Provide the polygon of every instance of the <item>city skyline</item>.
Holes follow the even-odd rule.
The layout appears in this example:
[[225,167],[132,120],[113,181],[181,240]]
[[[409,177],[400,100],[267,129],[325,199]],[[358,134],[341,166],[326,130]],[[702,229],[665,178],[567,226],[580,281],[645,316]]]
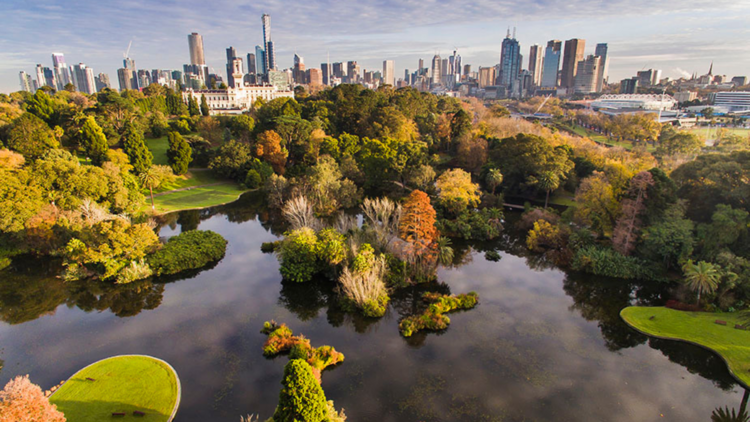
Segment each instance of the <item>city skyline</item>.
[[[116,77],[122,54],[133,39],[131,55],[141,69],[178,69],[190,60],[185,40],[187,34],[197,32],[204,37],[206,63],[213,72],[222,74],[226,64],[226,48],[234,45],[240,58],[256,51],[254,46],[263,44],[263,29],[259,18],[264,12],[274,16],[274,45],[278,69],[291,68],[295,50],[310,63],[326,63],[329,50],[332,62],[357,61],[362,69],[380,70],[384,60],[395,60],[395,75],[404,75],[404,69],[414,70],[420,57],[428,62],[437,51],[446,57],[457,47],[464,63],[476,70],[499,63],[501,44],[508,26],[516,26],[522,54],[526,55],[532,44],[546,45],[549,40],[579,38],[588,40],[584,55],[593,54],[597,42],[609,43],[610,81],[630,77],[643,68],[659,68],[668,77],[688,76],[694,72],[704,73],[713,60],[715,73],[731,77],[750,73],[750,47],[744,41],[749,30],[742,27],[742,17],[750,13],[750,5],[735,5],[721,0],[713,4],[718,9],[696,9],[698,2],[689,1],[666,10],[651,7],[650,13],[612,16],[606,13],[626,3],[618,2],[597,9],[585,4],[573,14],[555,5],[544,6],[552,20],[528,15],[528,6],[519,5],[515,12],[501,16],[504,5],[482,4],[485,13],[472,14],[470,10],[460,9],[449,22],[436,11],[414,13],[408,5],[389,4],[383,13],[376,14],[360,4],[345,8],[298,6],[314,16],[299,13],[292,19],[277,6],[219,2],[217,10],[195,12],[188,1],[168,6],[175,19],[161,19],[159,24],[152,22],[156,17],[144,11],[167,11],[167,3],[123,2],[131,12],[125,12],[114,5],[90,4],[94,11],[75,13],[48,2],[33,11],[22,2],[11,2],[0,7],[7,16],[15,16],[7,28],[10,36],[0,42],[0,92],[18,91],[18,71],[33,75],[37,63],[51,68],[50,53],[63,52],[69,63],[85,63],[96,72]],[[88,25],[74,25],[89,14],[111,16],[106,21]],[[313,18],[325,13],[336,10],[337,18],[317,22]],[[32,38],[44,30],[45,46]],[[354,16],[369,10],[367,22]],[[408,30],[398,25],[408,20],[411,25]],[[446,4],[434,7],[445,11]],[[146,13],[134,17],[133,11]]]

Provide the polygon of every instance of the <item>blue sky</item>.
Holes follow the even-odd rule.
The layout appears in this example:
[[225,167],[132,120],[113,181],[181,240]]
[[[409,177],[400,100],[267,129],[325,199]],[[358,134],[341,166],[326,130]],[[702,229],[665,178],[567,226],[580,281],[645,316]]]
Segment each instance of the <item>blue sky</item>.
[[319,67],[330,51],[331,62],[357,60],[364,69],[381,69],[383,59],[395,59],[398,77],[405,68],[414,70],[420,57],[427,63],[437,51],[446,57],[457,46],[465,64],[471,64],[473,69],[499,62],[500,44],[508,27],[516,27],[526,66],[529,46],[553,39],[584,38],[587,42],[586,53],[592,53],[597,42],[609,43],[611,59],[610,80],[621,80],[644,68],[660,68],[665,76],[678,77],[683,73],[706,72],[712,60],[715,74],[750,76],[750,0],[663,0],[659,2],[648,0],[534,0],[519,1],[499,0],[372,0],[365,2],[334,0],[288,0],[284,1],[206,0],[1,0],[0,7],[3,25],[0,41],[0,93],[19,90],[18,72],[22,70],[33,75],[36,62],[51,67],[51,52],[64,52],[68,65],[83,62],[98,72],[108,73],[116,86],[116,69],[122,65],[122,58],[129,41],[133,40],[131,55],[139,68],[180,69],[189,59],[186,34],[197,32],[203,34],[207,64],[223,76],[225,63],[225,48],[231,45],[244,55],[262,40],[260,15],[268,12],[272,17],[272,37],[276,47],[278,64],[282,68],[291,66],[295,51],[303,56],[308,67]]

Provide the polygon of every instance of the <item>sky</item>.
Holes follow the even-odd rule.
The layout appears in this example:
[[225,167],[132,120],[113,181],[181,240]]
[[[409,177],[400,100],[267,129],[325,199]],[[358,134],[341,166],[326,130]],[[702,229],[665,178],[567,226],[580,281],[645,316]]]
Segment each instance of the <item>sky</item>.
[[307,67],[320,67],[330,53],[331,62],[358,61],[362,69],[381,70],[383,59],[395,60],[397,77],[403,77],[404,69],[415,70],[420,57],[425,59],[425,67],[437,52],[445,59],[456,47],[464,64],[472,64],[472,70],[499,63],[501,43],[509,28],[515,28],[527,68],[529,47],[553,39],[585,38],[587,54],[593,54],[596,43],[609,43],[610,81],[618,81],[646,68],[662,69],[663,76],[676,77],[707,73],[712,61],[715,74],[750,76],[750,1],[746,0],[565,0],[470,0],[370,0],[366,2],[334,0],[199,0],[1,0],[2,31],[0,38],[0,93],[20,90],[18,74],[22,70],[34,76],[36,63],[52,68],[51,52],[63,52],[68,65],[84,62],[97,73],[106,72],[117,87],[116,69],[122,66],[123,53],[132,39],[131,56],[139,69],[181,69],[189,60],[187,35],[193,31],[203,35],[207,65],[221,75],[225,74],[226,48],[233,45],[243,57],[262,42],[261,14],[270,13],[278,68],[292,67],[295,52],[303,57]]

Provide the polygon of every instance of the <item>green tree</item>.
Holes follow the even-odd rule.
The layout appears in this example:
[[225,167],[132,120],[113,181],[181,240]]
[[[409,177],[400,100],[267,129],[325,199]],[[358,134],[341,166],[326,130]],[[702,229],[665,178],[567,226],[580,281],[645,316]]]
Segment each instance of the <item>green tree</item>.
[[25,113],[13,121],[8,132],[7,145],[9,148],[21,154],[28,160],[34,160],[39,158],[47,151],[58,147],[59,145],[54,133],[44,121],[33,114],[29,113]]
[[152,166],[153,155],[146,145],[142,133],[131,123],[127,123],[125,127],[125,131],[122,137],[123,150],[127,155],[132,166],[135,174],[140,175]]
[[255,127],[255,121],[251,116],[244,114],[235,116],[231,119],[229,123],[229,127],[236,139],[243,142],[250,142],[253,131]]
[[328,420],[327,413],[327,402],[323,389],[314,377],[312,367],[302,359],[291,359],[284,368],[284,376],[282,382],[283,387],[279,396],[279,403],[273,415],[273,422],[320,422]]
[[678,266],[687,260],[692,254],[695,240],[693,235],[694,223],[690,220],[685,218],[685,210],[683,204],[678,203],[671,206],[665,213],[661,221],[656,222],[642,230],[641,239],[641,244],[638,249],[642,257],[655,261],[660,260],[664,267],[671,268]]
[[204,94],[201,94],[201,100],[200,107],[201,115],[204,116],[209,116],[210,114],[210,109],[207,103],[207,102],[206,98]]
[[472,126],[472,118],[467,112],[461,109],[456,113],[455,113],[451,120],[450,127],[452,140],[454,141],[467,134],[471,132]]
[[455,215],[459,214],[468,207],[475,207],[480,203],[479,185],[472,183],[470,174],[460,169],[452,169],[444,173],[437,179],[436,184],[439,191],[438,196],[439,202],[443,206],[450,212]]
[[182,175],[187,173],[188,167],[192,159],[192,150],[190,146],[178,132],[170,132],[168,135],[168,142],[169,146],[167,152],[168,161],[173,170],[176,175]]
[[610,233],[614,227],[615,223],[620,211],[619,203],[617,202],[612,185],[604,174],[600,172],[595,172],[594,175],[584,179],[576,192],[575,201],[578,205],[575,211],[575,217],[582,222],[589,225],[603,237],[606,233]]
[[666,137],[662,139],[657,149],[656,153],[662,155],[671,155],[678,154],[693,155],[698,153],[703,145],[703,142],[695,133],[682,131],[675,133],[671,136]]
[[529,180],[529,184],[536,186],[540,189],[546,192],[545,203],[544,209],[548,208],[548,203],[550,192],[555,190],[560,187],[561,181],[561,175],[551,170],[546,170],[541,172],[536,176],[530,176]]
[[682,267],[683,272],[685,276],[685,282],[692,291],[697,291],[697,302],[700,307],[701,295],[703,292],[711,294],[717,289],[721,274],[720,269],[717,265],[704,261],[700,261],[696,264],[692,260],[688,260]]
[[53,100],[45,91],[40,89],[35,92],[26,102],[26,110],[30,113],[40,118],[49,125],[53,125],[57,123],[58,115]]
[[153,190],[166,183],[171,180],[174,176],[173,172],[170,167],[157,165],[149,167],[146,171],[140,174],[139,179],[142,187],[149,188],[152,208],[153,211],[155,208],[153,196]]
[[104,133],[93,117],[89,116],[85,120],[79,132],[80,145],[83,149],[85,153],[95,165],[101,165],[106,159],[106,155],[109,148]]
[[199,116],[200,112],[198,104],[194,97],[190,94],[188,101],[188,109],[190,117],[195,116]]
[[485,177],[485,182],[490,189],[493,195],[495,194],[497,186],[503,183],[503,176],[500,170],[496,168],[491,168],[487,173]]

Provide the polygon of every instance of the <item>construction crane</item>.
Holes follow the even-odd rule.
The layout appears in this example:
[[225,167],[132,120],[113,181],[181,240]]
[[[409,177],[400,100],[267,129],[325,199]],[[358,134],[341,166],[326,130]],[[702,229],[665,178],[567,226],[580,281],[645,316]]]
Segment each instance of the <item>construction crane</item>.
[[551,94],[547,96],[542,103],[535,112],[534,115],[538,114],[542,108],[543,108],[547,101],[551,98],[552,94]]
[[132,43],[134,41],[130,40],[129,44],[126,51],[123,53],[123,57],[127,59],[128,57],[129,59],[129,53],[131,49]]

